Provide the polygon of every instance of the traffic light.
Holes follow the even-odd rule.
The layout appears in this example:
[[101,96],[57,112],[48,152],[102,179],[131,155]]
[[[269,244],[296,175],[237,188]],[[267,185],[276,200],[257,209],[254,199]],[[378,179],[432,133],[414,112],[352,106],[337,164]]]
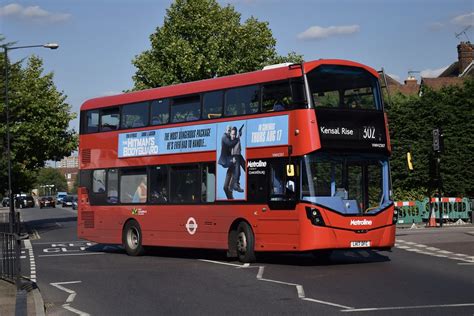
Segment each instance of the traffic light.
[[433,151],[440,153],[442,152],[444,148],[443,143],[443,136],[441,128],[436,128],[432,130],[433,140]]
[[409,170],[413,170],[412,157],[410,152],[407,152],[407,162],[408,168]]

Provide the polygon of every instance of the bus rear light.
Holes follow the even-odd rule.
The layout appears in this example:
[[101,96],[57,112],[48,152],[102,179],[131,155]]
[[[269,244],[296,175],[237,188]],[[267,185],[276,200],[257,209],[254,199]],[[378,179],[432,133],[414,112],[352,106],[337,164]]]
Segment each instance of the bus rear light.
[[323,218],[320,212],[317,208],[307,207],[306,206],[306,211],[307,217],[311,222],[313,225],[318,226],[325,226],[325,223]]

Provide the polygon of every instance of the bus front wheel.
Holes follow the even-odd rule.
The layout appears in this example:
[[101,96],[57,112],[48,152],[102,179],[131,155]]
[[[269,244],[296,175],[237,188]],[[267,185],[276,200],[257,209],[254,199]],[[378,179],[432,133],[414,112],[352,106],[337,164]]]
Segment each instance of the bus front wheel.
[[142,235],[140,225],[134,220],[132,220],[127,222],[123,230],[122,238],[122,242],[127,254],[130,256],[140,256],[144,254],[144,248],[142,245]]
[[256,262],[255,249],[254,251],[255,245],[255,240],[253,232],[250,226],[245,222],[243,222],[238,225],[237,230],[237,236],[236,245],[238,258],[240,262],[247,263]]

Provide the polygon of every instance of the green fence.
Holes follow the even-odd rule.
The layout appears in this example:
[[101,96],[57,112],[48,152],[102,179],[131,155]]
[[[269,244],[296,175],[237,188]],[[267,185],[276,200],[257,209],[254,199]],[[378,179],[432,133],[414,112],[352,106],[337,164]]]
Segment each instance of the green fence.
[[427,222],[430,216],[430,208],[434,210],[436,219],[440,219],[440,211],[441,211],[444,222],[456,222],[461,219],[465,222],[473,220],[471,216],[472,211],[470,201],[466,198],[431,198],[431,204],[429,198],[426,198],[421,201],[411,201],[395,202],[395,206],[398,210],[398,224],[407,224]]

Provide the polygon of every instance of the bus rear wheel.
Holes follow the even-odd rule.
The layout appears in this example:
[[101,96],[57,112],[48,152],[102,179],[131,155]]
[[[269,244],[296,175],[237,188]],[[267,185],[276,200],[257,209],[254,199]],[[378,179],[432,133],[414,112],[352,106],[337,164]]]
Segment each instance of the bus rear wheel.
[[236,248],[239,261],[243,263],[250,263],[256,261],[255,250],[254,251],[255,245],[255,240],[253,232],[250,226],[245,222],[243,222],[238,225],[237,229]]
[[122,242],[127,254],[130,256],[140,256],[144,254],[144,248],[142,245],[142,235],[140,225],[134,220],[132,220],[127,222],[123,230],[122,237]]

